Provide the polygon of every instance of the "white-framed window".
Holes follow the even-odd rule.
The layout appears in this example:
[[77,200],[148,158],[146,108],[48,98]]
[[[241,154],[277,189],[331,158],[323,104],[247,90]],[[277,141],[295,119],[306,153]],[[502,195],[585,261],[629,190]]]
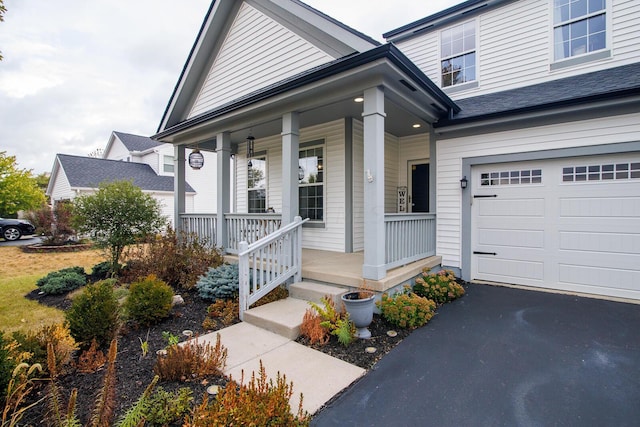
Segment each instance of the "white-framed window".
[[448,87],[477,80],[476,79],[477,62],[476,47],[476,25],[475,21],[470,21],[445,29],[440,32],[441,65],[441,87]]
[[591,165],[564,166],[562,172],[562,182],[569,182],[602,181],[640,179],[640,162],[626,162],[622,163],[615,163]]
[[605,49],[607,44],[606,5],[606,0],[553,0],[553,28],[554,50],[554,60],[557,61]]
[[266,156],[262,155],[251,159],[248,163],[247,188],[248,208],[248,213],[264,213],[267,209],[267,167]]
[[173,173],[174,171],[174,160],[173,156],[168,155],[164,155],[163,158],[163,171],[166,173]]
[[324,148],[321,144],[313,146],[304,144],[303,147],[299,152],[299,166],[298,170],[299,188],[299,213],[302,218],[309,218],[311,221],[324,222]]
[[528,169],[526,170],[518,170],[496,171],[482,173],[480,179],[480,186],[500,186],[509,185],[532,184],[538,184],[542,183],[542,169]]

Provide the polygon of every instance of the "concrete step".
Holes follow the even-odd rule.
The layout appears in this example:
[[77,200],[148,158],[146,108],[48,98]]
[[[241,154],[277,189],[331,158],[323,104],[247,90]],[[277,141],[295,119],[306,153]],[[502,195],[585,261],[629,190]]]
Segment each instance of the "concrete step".
[[244,316],[244,321],[253,325],[275,333],[291,340],[295,340],[300,335],[300,327],[306,309],[310,308],[308,302],[300,299],[290,297],[285,299],[277,301],[245,311]]
[[337,308],[341,307],[341,296],[349,290],[347,288],[307,281],[303,281],[301,282],[293,283],[289,288],[289,293],[290,297],[319,303],[324,296],[328,296],[332,298]]

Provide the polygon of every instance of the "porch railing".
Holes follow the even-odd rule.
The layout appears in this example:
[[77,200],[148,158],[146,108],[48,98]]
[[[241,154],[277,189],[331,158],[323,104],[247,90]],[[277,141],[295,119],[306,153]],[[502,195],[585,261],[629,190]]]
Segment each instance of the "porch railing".
[[293,223],[287,225],[265,237],[251,244],[245,241],[240,242],[238,255],[239,261],[239,289],[240,319],[243,320],[243,314],[250,306],[276,287],[286,282],[289,278],[293,277],[295,281],[300,281],[302,268],[302,224],[308,220],[297,216]]
[[217,216],[216,214],[192,214],[182,213],[180,216],[180,229],[189,235],[196,235],[200,241],[208,245],[213,246],[216,244],[217,224],[216,220]]
[[251,244],[279,229],[281,225],[281,214],[270,213],[248,214],[233,214],[229,213],[225,215],[225,220],[227,227],[227,243],[225,247],[226,252],[232,254],[238,254],[240,242],[244,241]]
[[427,213],[423,214],[385,214],[385,234],[386,242],[385,265],[387,270],[419,260],[435,254],[436,215]]

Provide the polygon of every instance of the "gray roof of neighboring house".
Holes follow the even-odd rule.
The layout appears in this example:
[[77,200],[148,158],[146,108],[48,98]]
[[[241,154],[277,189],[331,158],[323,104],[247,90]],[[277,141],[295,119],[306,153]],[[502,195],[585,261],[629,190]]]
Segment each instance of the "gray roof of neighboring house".
[[[155,191],[174,192],[174,177],[157,175],[153,169],[147,164],[112,160],[88,157],[59,154],[57,156],[71,186],[83,188],[97,188],[101,182],[110,182],[118,180],[130,180],[144,191]],[[187,182],[186,187],[186,192],[196,192]]]
[[453,118],[440,120],[434,127],[438,127],[503,116],[537,111],[552,108],[583,104],[601,100],[640,95],[640,62],[617,67],[569,77],[524,87],[479,96],[456,100],[455,102],[462,109]]
[[136,135],[114,131],[113,133],[122,141],[126,148],[130,151],[137,151],[141,152],[158,146],[162,144],[157,141],[150,139],[152,138]]

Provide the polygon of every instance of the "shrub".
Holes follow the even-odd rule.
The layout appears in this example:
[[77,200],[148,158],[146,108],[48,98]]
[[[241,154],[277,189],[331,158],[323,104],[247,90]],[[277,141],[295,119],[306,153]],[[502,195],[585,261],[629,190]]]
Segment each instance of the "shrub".
[[105,348],[115,336],[119,323],[119,307],[113,289],[115,279],[107,279],[88,286],[74,300],[71,307],[65,314],[72,336],[86,348],[94,338],[101,348]]
[[155,237],[151,242],[146,245],[140,246],[130,254],[127,266],[127,276],[133,280],[139,277],[144,277],[150,274],[155,274],[159,278],[175,288],[192,289],[201,275],[205,274],[210,267],[217,267],[225,261],[217,249],[208,245],[206,241],[199,239],[197,235],[188,235],[176,233],[173,229],[169,228],[164,235]]
[[103,280],[110,278],[112,274],[113,269],[110,261],[104,261],[97,264],[92,267],[91,278],[92,281],[96,281]]
[[142,411],[145,421],[145,425],[154,426],[166,426],[180,423],[187,414],[191,411],[191,407],[194,400],[192,390],[186,387],[180,388],[176,391],[172,392],[165,391],[162,387],[158,387],[147,402],[146,408]]
[[218,299],[231,299],[237,297],[239,290],[239,269],[237,264],[224,264],[214,268],[209,268],[206,274],[200,277],[196,285],[200,296],[204,299],[214,301]]
[[439,304],[442,304],[451,301],[464,295],[465,291],[463,287],[457,283],[454,273],[450,270],[441,270],[436,273],[430,273],[425,269],[422,274],[422,277],[416,279],[416,282],[413,288],[414,293],[420,296],[425,297]]
[[47,347],[51,344],[53,352],[55,366],[55,373],[64,373],[65,369],[71,364],[72,360],[73,352],[77,350],[78,346],[71,334],[67,324],[55,324],[51,325],[46,325],[34,332],[23,333],[21,332],[14,332],[12,336],[19,345],[20,352],[25,352],[30,354],[28,361],[32,364],[37,363],[44,367],[48,367],[47,354]]
[[347,312],[341,313],[336,310],[333,299],[326,296],[322,298],[322,305],[312,302],[308,302],[318,314],[322,320],[320,326],[326,329],[329,334],[336,336],[339,342],[345,346],[349,345],[354,340],[356,329]]
[[163,281],[157,278],[153,275],[150,275],[145,278],[131,284],[129,290],[129,294],[124,303],[124,309],[129,318],[144,326],[148,326],[157,321],[168,317],[170,313],[173,294],[172,288]]
[[390,296],[387,293],[383,294],[381,300],[375,304],[380,308],[382,316],[388,321],[398,327],[412,329],[422,326],[428,322],[433,317],[435,313],[436,304],[431,300],[417,295],[406,288],[404,293],[400,293]]
[[0,402],[3,402],[6,395],[7,387],[12,377],[12,373],[16,365],[15,361],[11,358],[10,344],[10,340],[6,338],[3,331],[0,331]]
[[83,351],[80,355],[76,364],[76,368],[79,372],[84,373],[95,373],[99,369],[104,366],[107,361],[106,357],[102,351],[98,349],[97,341],[93,339],[89,348]]
[[180,380],[184,381],[188,379],[196,378],[200,378],[211,375],[223,375],[222,371],[226,364],[227,354],[227,350],[221,343],[219,334],[217,334],[216,344],[213,346],[209,343],[200,344],[197,339],[188,341],[182,345],[173,345],[168,347],[166,356],[159,358],[154,367],[154,373],[162,379],[173,381]]
[[239,321],[239,304],[238,299],[222,300],[222,299],[217,300],[207,308],[207,316],[203,322],[203,328],[208,330],[217,329],[221,326],[228,326]]
[[327,329],[322,326],[322,320],[319,314],[314,309],[306,309],[300,328],[301,335],[307,337],[311,345],[316,344],[323,345],[327,343],[329,339],[329,334]]
[[293,394],[293,383],[286,383],[286,377],[278,372],[275,381],[267,379],[266,371],[261,360],[258,376],[253,373],[249,384],[244,384],[244,372],[240,384],[235,386],[232,381],[219,393],[215,401],[209,403],[205,396],[203,403],[194,409],[191,419],[185,420],[183,426],[190,427],[211,426],[215,425],[236,426],[308,426],[310,421],[309,414],[302,410],[302,395],[300,395],[300,403],[296,414],[292,413],[290,399]]
[[35,283],[41,291],[47,294],[62,294],[78,288],[84,286],[87,281],[86,275],[83,267],[75,266],[52,272],[41,278]]

